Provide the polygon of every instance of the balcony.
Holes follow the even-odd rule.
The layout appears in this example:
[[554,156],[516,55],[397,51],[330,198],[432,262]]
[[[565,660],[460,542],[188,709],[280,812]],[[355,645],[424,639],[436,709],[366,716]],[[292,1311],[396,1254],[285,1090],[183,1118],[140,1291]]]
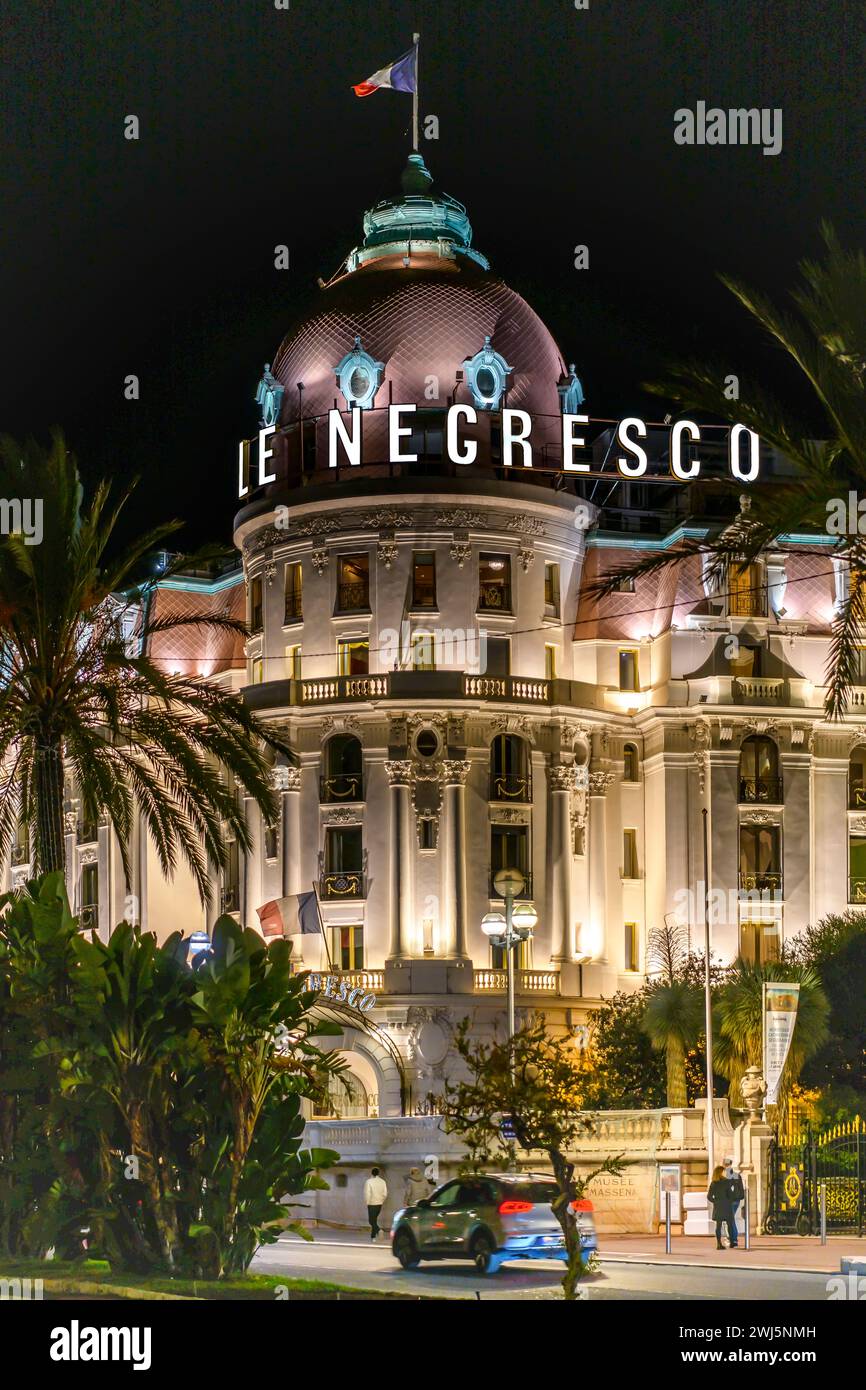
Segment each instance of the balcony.
[[739,886],[740,892],[751,893],[757,892],[770,894],[775,898],[782,899],[783,876],[780,872],[760,871],[760,872],[739,873]]
[[506,774],[491,773],[489,789],[489,801],[494,802],[532,802],[532,783],[530,774],[521,776]]
[[737,677],[733,681],[735,703],[788,704],[788,698],[785,688],[787,683],[783,678]]
[[739,784],[739,804],[752,805],[761,804],[782,805],[782,778],[741,778]]
[[341,613],[369,611],[369,585],[361,582],[353,582],[338,584],[336,612]]
[[384,970],[356,969],[342,969],[334,967],[314,972],[324,977],[331,976],[342,982],[346,983],[348,989],[357,989],[367,993],[378,995],[384,992]]
[[852,905],[861,905],[866,904],[866,878],[849,878],[848,904]]
[[367,895],[367,880],[363,871],[336,871],[322,873],[319,882],[319,895],[322,901],[365,899]]
[[300,595],[294,594],[288,594],[285,601],[284,620],[284,625],[291,625],[302,621],[302,600]]
[[[554,970],[521,969],[515,972],[515,990],[517,994],[536,994],[559,995],[559,972]],[[505,970],[489,969],[473,970],[473,987],[476,992],[498,994],[507,992],[507,975]]]
[[343,774],[320,778],[320,804],[326,804],[344,802],[364,802],[364,789],[362,772],[355,774]]
[[231,913],[239,911],[240,902],[238,885],[230,885],[221,889],[220,894],[220,909],[221,913]]

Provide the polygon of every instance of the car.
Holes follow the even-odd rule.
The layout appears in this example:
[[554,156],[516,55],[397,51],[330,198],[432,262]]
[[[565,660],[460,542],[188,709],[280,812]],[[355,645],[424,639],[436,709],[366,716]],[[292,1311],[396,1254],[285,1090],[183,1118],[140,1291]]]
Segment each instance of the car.
[[[551,1205],[559,1191],[549,1175],[498,1173],[451,1180],[414,1205],[396,1211],[391,1226],[391,1251],[404,1270],[415,1269],[422,1260],[471,1260],[480,1274],[492,1274],[506,1261],[522,1259],[568,1259],[564,1237]],[[591,1202],[586,1198],[570,1204],[570,1217],[577,1222],[584,1262],[598,1248]]]

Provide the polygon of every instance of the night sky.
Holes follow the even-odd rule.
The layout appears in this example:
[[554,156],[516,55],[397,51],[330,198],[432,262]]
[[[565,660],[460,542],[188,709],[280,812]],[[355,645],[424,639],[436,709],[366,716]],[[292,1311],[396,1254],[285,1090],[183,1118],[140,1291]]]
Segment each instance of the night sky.
[[[640,388],[668,356],[700,350],[743,376],[755,372],[783,391],[797,386],[715,278],[724,269],[778,296],[795,283],[797,260],[819,251],[818,221],[829,217],[847,244],[864,244],[866,11],[859,0],[593,0],[584,12],[568,0],[402,3],[291,0],[290,11],[276,10],[272,0],[36,4],[6,0],[2,22],[0,288],[3,324],[0,429],[18,436],[62,425],[87,477],[143,475],[134,526],[180,515],[188,544],[230,536],[237,440],[258,428],[253,394],[263,365],[350,248],[359,242],[364,207],[395,193],[410,144],[411,97],[385,91],[359,101],[350,88],[405,51],[416,28],[421,32],[421,110],[440,119],[440,140],[421,143],[438,186],[467,204],[478,248],[543,317],[583,380],[591,415],[659,414]],[[713,106],[782,107],[785,146],[775,159],[754,147],[679,147],[673,142],[674,110],[702,100]],[[141,378],[141,401],[125,402],[122,383],[129,372]],[[273,247],[290,246],[291,269],[274,269]],[[590,270],[572,268],[576,244],[589,245]],[[124,117],[139,116],[141,139],[124,139]]]

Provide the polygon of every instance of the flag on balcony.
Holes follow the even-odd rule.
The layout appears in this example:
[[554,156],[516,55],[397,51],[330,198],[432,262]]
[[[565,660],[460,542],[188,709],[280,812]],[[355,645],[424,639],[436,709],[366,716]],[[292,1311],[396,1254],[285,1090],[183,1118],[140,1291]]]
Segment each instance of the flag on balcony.
[[267,939],[298,934],[319,934],[321,930],[318,907],[315,893],[311,891],[270,901],[257,909],[263,935]]

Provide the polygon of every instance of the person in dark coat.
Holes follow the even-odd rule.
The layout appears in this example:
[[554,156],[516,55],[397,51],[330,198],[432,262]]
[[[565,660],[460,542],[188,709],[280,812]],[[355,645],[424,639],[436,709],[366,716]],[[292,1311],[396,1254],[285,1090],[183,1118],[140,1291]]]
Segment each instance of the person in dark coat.
[[737,1212],[740,1203],[744,1201],[745,1191],[742,1178],[733,1165],[733,1159],[726,1159],[725,1172],[725,1177],[729,1184],[732,1206],[732,1223],[730,1227],[731,1242],[732,1246],[736,1246],[738,1242],[738,1235],[736,1222]]
[[715,1222],[716,1230],[717,1249],[723,1249],[721,1237],[723,1225],[727,1225],[732,1247],[737,1244],[731,1195],[731,1185],[725,1174],[723,1166],[718,1164],[713,1171],[712,1180],[707,1193],[708,1200],[712,1208],[712,1217]]

